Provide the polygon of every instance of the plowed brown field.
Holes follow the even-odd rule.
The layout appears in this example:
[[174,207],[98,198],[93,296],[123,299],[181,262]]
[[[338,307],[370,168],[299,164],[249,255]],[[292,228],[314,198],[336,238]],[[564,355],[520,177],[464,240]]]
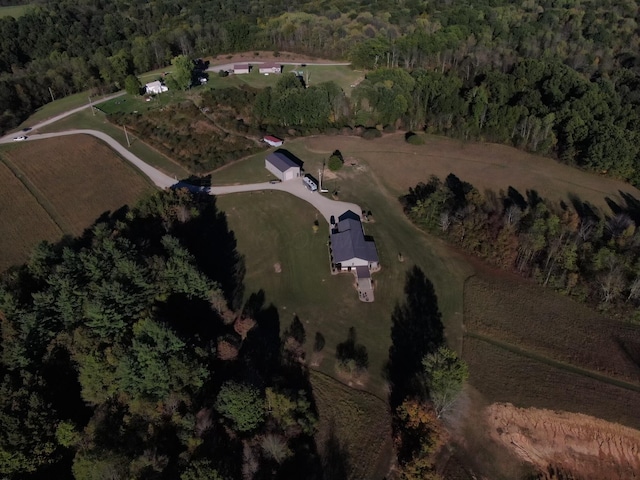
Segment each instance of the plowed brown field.
[[148,181],[104,144],[89,136],[73,136],[26,142],[17,146],[12,145],[0,153],[4,162],[0,171],[0,219],[2,223],[0,263],[0,271],[25,260],[29,251],[41,240],[56,241],[63,234],[79,235],[105,212],[112,212],[139,199],[144,193],[154,189]]

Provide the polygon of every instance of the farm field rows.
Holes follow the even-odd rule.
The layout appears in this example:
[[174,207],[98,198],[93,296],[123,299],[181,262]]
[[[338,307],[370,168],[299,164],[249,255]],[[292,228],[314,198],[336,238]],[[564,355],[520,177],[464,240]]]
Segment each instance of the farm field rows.
[[62,235],[62,231],[55,223],[36,199],[0,158],[0,219],[2,227],[2,235],[0,235],[0,273],[12,265],[25,261],[28,257],[32,247],[42,240],[55,241]]
[[465,325],[468,330],[508,343],[516,344],[526,349],[554,359],[596,372],[640,385],[640,326],[627,324],[606,317],[583,305],[507,273],[500,276],[481,271],[479,275],[469,278],[465,285]]
[[640,418],[637,414],[637,407],[640,403],[640,392],[630,390],[584,376],[575,374],[548,364],[522,356],[479,339],[465,337],[463,357],[469,365],[470,375],[470,383],[482,393],[488,402],[508,402],[520,407],[533,407],[582,413],[625,425],[640,430]]
[[[3,191],[1,207],[7,219],[2,229],[10,244],[3,252],[2,267],[25,261],[27,252],[42,240],[56,241],[62,234],[79,235],[101,215],[107,212],[113,212],[123,206],[134,202],[153,188],[142,175],[122,160],[105,145],[90,136],[79,135],[72,137],[66,137],[34,141],[5,147],[1,153],[7,165],[11,166],[23,177],[24,183],[19,183],[3,163]],[[31,214],[20,214],[20,209],[27,209]],[[10,229],[18,233],[9,236]]]
[[[310,377],[320,419],[319,428],[316,438],[318,448],[330,470],[335,476],[329,478],[371,479],[382,478],[388,473],[386,469],[392,453],[391,446],[391,426],[386,403],[368,393],[356,391],[325,375],[312,371]],[[342,476],[342,471],[348,475]]]

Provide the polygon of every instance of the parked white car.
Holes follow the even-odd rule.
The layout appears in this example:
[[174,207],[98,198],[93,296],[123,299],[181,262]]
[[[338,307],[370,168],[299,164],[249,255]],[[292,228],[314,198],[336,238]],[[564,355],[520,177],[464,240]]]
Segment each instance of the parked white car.
[[14,136],[13,141],[23,141],[27,139],[29,137],[25,136],[17,136],[19,137],[15,137]]

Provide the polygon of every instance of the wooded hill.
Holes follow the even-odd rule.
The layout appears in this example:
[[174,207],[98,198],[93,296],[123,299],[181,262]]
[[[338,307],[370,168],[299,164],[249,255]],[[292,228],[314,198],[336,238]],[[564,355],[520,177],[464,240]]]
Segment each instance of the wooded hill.
[[[599,1],[565,2],[534,0],[517,6],[508,1],[446,2],[377,2],[373,12],[369,2],[350,1],[304,2],[207,2],[195,0],[142,2],[60,1],[39,5],[20,18],[0,18],[0,129],[5,130],[18,124],[34,110],[51,99],[49,88],[58,97],[91,88],[107,91],[124,87],[126,76],[166,65],[178,54],[196,57],[254,49],[285,50],[351,60],[356,68],[400,67],[412,73],[371,73],[358,91],[351,114],[336,118],[333,111],[314,122],[339,126],[398,124],[471,139],[482,139],[513,144],[537,152],[556,155],[566,162],[640,183],[637,170],[640,87],[638,80],[638,9],[635,1]],[[287,126],[299,120],[286,118]]]
[[6,273],[0,286],[0,473],[8,478],[133,478],[208,479],[241,478],[244,469],[257,478],[307,478],[306,472],[321,472],[313,438],[317,420],[306,372],[290,350],[301,348],[295,339],[305,332],[299,321],[283,335],[289,348],[281,348],[277,308],[264,305],[264,295],[252,295],[242,309],[242,259],[235,250],[235,240],[211,196],[194,196],[186,191],[166,191],[149,196],[138,205],[102,219],[81,238],[38,246],[27,265]]

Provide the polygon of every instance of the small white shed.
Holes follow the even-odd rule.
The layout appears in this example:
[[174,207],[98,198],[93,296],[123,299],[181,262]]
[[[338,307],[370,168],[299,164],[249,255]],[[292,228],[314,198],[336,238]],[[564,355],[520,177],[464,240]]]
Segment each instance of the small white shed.
[[282,181],[291,180],[300,176],[300,164],[296,162],[291,158],[281,151],[277,151],[268,155],[265,159],[265,168]]

